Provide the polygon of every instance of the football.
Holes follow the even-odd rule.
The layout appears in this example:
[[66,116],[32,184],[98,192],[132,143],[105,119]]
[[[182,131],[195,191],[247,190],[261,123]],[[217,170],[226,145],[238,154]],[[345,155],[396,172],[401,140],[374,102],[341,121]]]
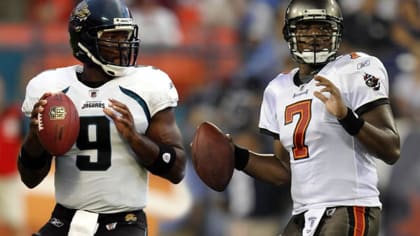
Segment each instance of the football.
[[194,169],[202,181],[211,188],[219,192],[224,191],[232,177],[234,169],[234,150],[228,137],[214,124],[206,121],[200,124],[196,130],[191,145],[192,160]]
[[44,148],[54,156],[59,156],[68,152],[76,141],[79,133],[80,123],[79,117],[77,109],[70,98],[62,92],[59,92],[47,97],[47,103],[44,107],[44,109],[38,116],[38,133],[39,139]]

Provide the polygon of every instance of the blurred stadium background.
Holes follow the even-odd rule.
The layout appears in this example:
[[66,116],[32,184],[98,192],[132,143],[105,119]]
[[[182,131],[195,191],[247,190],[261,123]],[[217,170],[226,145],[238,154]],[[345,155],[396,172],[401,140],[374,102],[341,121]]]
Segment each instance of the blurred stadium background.
[[[271,142],[258,133],[257,124],[259,108],[263,88],[274,75],[295,66],[289,58],[288,48],[282,38],[283,12],[288,0],[126,0],[131,5],[134,18],[139,24],[141,44],[138,64],[155,66],[167,72],[173,80],[180,94],[178,121],[184,135],[187,151],[195,127],[202,121],[211,120],[233,136],[240,143],[261,152],[270,151]],[[420,0],[341,0],[345,23],[345,32],[341,52],[364,51],[379,57],[387,67],[390,77],[390,92],[393,108],[401,135],[402,159],[392,168],[378,161],[381,195],[384,205],[381,235],[398,236],[420,236],[420,206],[420,157],[418,145],[420,141],[420,45]],[[290,198],[287,187],[274,187],[249,178],[236,172],[229,187],[224,193],[216,193],[203,186],[188,165],[186,178],[180,186],[170,186],[157,179],[151,181],[150,205],[146,210],[149,214],[152,235],[182,236],[193,235],[207,236],[240,235],[278,235],[290,215]],[[43,70],[79,63],[72,57],[67,34],[67,22],[70,11],[78,0],[1,0],[0,5],[0,76],[5,88],[0,100],[0,122],[3,107],[19,106],[22,101],[26,83],[35,75]],[[21,185],[17,194],[21,195],[22,216],[18,227],[24,230],[23,235],[34,232],[47,221],[54,203],[52,169],[50,174],[38,188],[30,190]],[[0,164],[15,160],[5,154],[6,146],[0,146]],[[0,214],[0,235],[14,235],[4,229],[5,221]],[[10,177],[11,173],[0,172],[0,179]],[[12,194],[11,190],[1,189],[0,195]],[[8,209],[13,212],[19,209]]]

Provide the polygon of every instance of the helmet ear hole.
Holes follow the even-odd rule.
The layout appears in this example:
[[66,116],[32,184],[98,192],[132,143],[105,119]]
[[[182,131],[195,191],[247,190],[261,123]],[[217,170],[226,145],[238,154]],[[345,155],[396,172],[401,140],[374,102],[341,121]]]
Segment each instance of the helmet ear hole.
[[282,31],[283,33],[283,37],[285,41],[288,41],[289,39],[288,27],[289,27],[286,23],[283,27]]

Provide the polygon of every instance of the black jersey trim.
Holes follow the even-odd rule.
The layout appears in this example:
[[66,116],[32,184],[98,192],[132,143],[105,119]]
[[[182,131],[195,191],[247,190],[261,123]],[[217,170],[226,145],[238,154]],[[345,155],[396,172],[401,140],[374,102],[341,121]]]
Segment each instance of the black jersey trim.
[[275,133],[263,128],[260,128],[260,133],[268,135],[274,138],[275,139],[280,139],[279,136],[279,134]]
[[119,86],[120,90],[125,94],[134,99],[143,109],[147,118],[147,120],[150,124],[151,117],[150,112],[147,106],[145,101],[139,95],[132,91],[128,89],[124,88],[121,86]]
[[371,110],[376,107],[381,105],[390,104],[390,102],[388,98],[380,98],[380,99],[367,103],[356,109],[355,112],[356,112],[358,116],[360,116],[365,113]]
[[354,231],[355,219],[353,209],[353,207],[347,207],[348,218],[348,222],[349,226],[347,235],[350,236],[354,236]]
[[368,236],[369,230],[370,221],[369,220],[370,211],[370,207],[366,207],[365,210],[365,216],[364,214],[365,220],[365,229],[364,236]]

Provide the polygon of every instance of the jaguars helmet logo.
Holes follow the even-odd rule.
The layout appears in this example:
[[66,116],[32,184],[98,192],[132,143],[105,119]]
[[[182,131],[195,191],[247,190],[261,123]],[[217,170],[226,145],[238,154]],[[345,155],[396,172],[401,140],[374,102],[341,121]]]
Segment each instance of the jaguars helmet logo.
[[[86,20],[91,14],[90,9],[89,11],[88,4],[85,2],[81,2],[74,10],[72,14],[72,18],[75,19],[76,19],[80,22],[82,22]],[[76,28],[76,31],[80,31],[82,27],[80,26]]]
[[363,78],[365,82],[365,84],[369,87],[373,88],[373,90],[378,91],[380,87],[380,83],[379,78],[376,77],[372,75],[365,73],[364,77]]

